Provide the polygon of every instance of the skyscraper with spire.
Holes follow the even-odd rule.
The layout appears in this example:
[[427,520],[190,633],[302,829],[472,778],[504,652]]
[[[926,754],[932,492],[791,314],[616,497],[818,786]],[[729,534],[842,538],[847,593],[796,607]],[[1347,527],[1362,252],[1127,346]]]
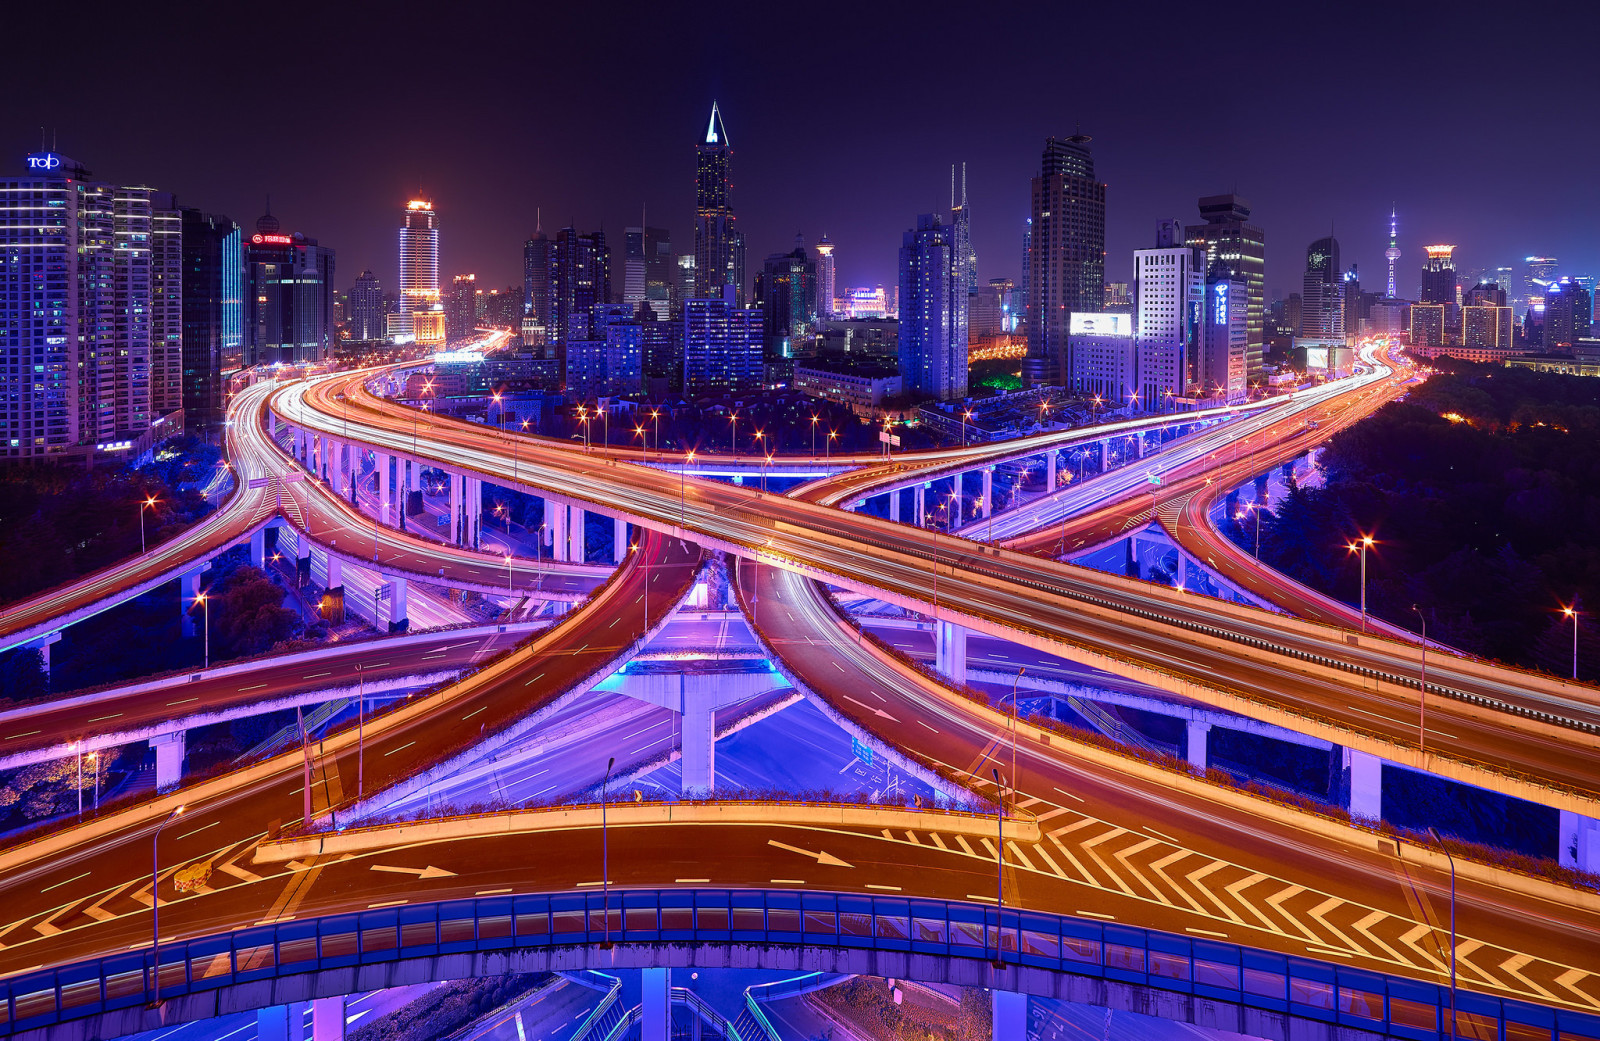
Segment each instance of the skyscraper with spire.
[[1396,264],[1401,255],[1397,242],[1397,219],[1396,210],[1392,208],[1391,213],[1389,245],[1385,253],[1388,265],[1387,297],[1392,300],[1396,298]]
[[978,287],[976,258],[971,244],[970,223],[970,212],[967,195],[965,162],[961,166],[961,177],[959,201],[957,201],[954,165],[951,172],[951,223],[954,229],[954,242],[957,282],[969,295],[977,293]]
[[833,255],[835,246],[824,233],[815,248],[818,255],[817,266],[817,309],[819,320],[825,322],[833,317],[836,287],[835,280],[835,261]]
[[695,235],[695,295],[700,298],[721,297],[723,285],[734,285],[736,303],[742,307],[745,298],[744,275],[744,240],[737,228],[731,201],[731,146],[718,107],[714,101],[704,139],[697,147],[697,215]]

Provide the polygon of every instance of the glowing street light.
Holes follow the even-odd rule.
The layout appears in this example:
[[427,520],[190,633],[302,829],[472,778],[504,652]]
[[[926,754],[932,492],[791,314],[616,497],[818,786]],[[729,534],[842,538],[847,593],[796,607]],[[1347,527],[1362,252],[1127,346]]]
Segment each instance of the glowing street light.
[[1359,542],[1354,541],[1347,543],[1347,551],[1360,553],[1360,600],[1361,630],[1364,634],[1367,630],[1366,568],[1366,558],[1367,550],[1376,543],[1371,535],[1363,535]]
[[209,600],[208,595],[202,592],[196,594],[193,602],[202,606],[204,619],[204,668],[209,668]]
[[154,508],[158,500],[153,496],[148,496],[140,505],[139,515],[141,530],[141,555],[144,555],[146,551],[146,539],[145,532],[144,511],[148,508]]
[[1578,626],[1580,612],[1577,608],[1576,600],[1573,605],[1563,607],[1563,614],[1572,620],[1573,626],[1572,658],[1571,679],[1577,680]]
[[152,840],[152,924],[153,928],[152,965],[149,1008],[160,1007],[159,956],[159,856],[158,849],[159,837],[163,829],[183,813],[185,807],[179,804],[155,830]]

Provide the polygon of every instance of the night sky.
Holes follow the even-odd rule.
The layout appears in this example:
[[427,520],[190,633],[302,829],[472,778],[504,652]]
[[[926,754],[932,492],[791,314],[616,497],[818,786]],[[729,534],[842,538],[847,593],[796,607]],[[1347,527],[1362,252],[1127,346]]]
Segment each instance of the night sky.
[[1197,196],[1238,189],[1267,233],[1269,293],[1297,289],[1306,245],[1332,227],[1367,288],[1382,286],[1389,205],[1400,209],[1401,296],[1415,295],[1424,243],[1454,242],[1463,272],[1554,254],[1567,274],[1600,273],[1598,13],[1595,5],[1337,4],[1076,4],[571,4],[231,4],[8,7],[7,68],[0,132],[10,173],[38,146],[40,125],[99,178],[175,190],[181,203],[227,214],[250,228],[269,194],[283,225],[337,248],[340,289],[368,266],[393,290],[400,208],[419,185],[440,210],[443,274],[474,270],[487,285],[520,284],[520,247],[542,206],[544,229],[604,227],[620,252],[622,227],[647,219],[670,230],[677,252],[692,252],[693,150],[717,98],[735,150],[735,205],[748,241],[747,276],[770,254],[826,233],[837,243],[839,285],[893,284],[899,238],[918,212],[949,206],[950,163],[966,162],[980,277],[1017,277],[1029,189],[1044,136],[1089,133],[1108,201],[1108,281],[1131,277],[1131,250],[1150,244],[1161,217],[1197,221]]

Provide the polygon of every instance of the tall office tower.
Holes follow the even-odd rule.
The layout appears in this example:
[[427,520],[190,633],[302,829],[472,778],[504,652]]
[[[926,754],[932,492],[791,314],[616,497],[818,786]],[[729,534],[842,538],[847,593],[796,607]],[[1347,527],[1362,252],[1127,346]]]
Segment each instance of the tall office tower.
[[1079,313],[1071,315],[1069,336],[1073,377],[1070,389],[1079,394],[1093,397],[1111,409],[1137,398],[1137,354],[1134,342],[1133,320],[1130,314],[1117,312]]
[[976,256],[971,243],[970,210],[967,194],[966,167],[964,162],[961,167],[960,196],[957,202],[955,175],[955,167],[952,165],[951,216],[950,224],[954,230],[954,245],[958,276],[968,295],[976,293],[978,289]]
[[794,358],[794,344],[815,331],[818,315],[817,267],[803,241],[803,236],[797,234],[795,248],[787,253],[769,255],[758,278],[756,298],[763,310],[766,359],[770,362]]
[[356,280],[348,296],[347,317],[352,340],[369,342],[383,339],[385,313],[384,296],[380,282],[371,270],[364,270]]
[[183,291],[182,217],[172,193],[151,193],[150,270],[151,292],[151,408],[156,418],[183,409]]
[[835,315],[836,274],[834,254],[835,246],[824,234],[816,245],[817,258],[817,313],[819,323],[824,324]]
[[561,361],[564,374],[566,356],[565,345],[574,340],[593,340],[595,307],[609,302],[611,293],[610,268],[610,251],[603,232],[579,233],[570,226],[558,231],[550,270],[551,318],[547,341],[555,346],[554,357]]
[[1330,236],[1315,241],[1307,248],[1307,261],[1302,283],[1300,337],[1343,341],[1345,335],[1343,287],[1338,241]]
[[1022,264],[1019,278],[1013,296],[1015,310],[1018,320],[1018,328],[1028,336],[1029,327],[1028,310],[1033,231],[1033,222],[1031,217],[1026,220],[1022,243]]
[[453,344],[472,338],[478,320],[477,309],[478,286],[475,273],[454,275],[444,303],[447,343]]
[[243,324],[242,231],[231,219],[187,208],[181,211],[182,241],[183,401],[186,425],[190,430],[217,429],[223,424],[225,409],[224,382],[228,374],[242,367]]
[[1360,285],[1357,265],[1353,264],[1343,276],[1342,287],[1342,305],[1346,336],[1357,335],[1361,330],[1361,320],[1366,317],[1363,307],[1363,296]]
[[1031,246],[1028,251],[1027,294],[1028,354],[1023,367],[1024,378],[1031,383],[1068,384],[1070,316],[1073,312],[1096,313],[1104,308],[1105,184],[1096,181],[1088,135],[1076,134],[1066,139],[1050,138],[1045,143],[1039,175],[1031,180]]
[[721,297],[695,298],[685,301],[682,320],[684,394],[690,398],[715,394],[752,392],[762,387],[763,312],[759,306],[747,308],[739,306],[737,288],[730,283],[724,286]]
[[1431,245],[1424,247],[1427,257],[1422,274],[1420,299],[1422,303],[1452,305],[1457,303],[1456,274],[1452,257],[1454,245]]
[[1523,262],[1528,266],[1525,278],[1525,304],[1531,306],[1542,301],[1545,288],[1554,278],[1558,265],[1557,257],[1529,256]]
[[1245,401],[1247,395],[1248,313],[1248,283],[1236,277],[1227,265],[1219,263],[1211,268],[1207,277],[1197,370],[1198,393],[1203,397],[1225,403]]
[[663,319],[670,317],[674,261],[669,232],[662,228],[642,226],[624,228],[624,272],[622,301],[636,310],[641,302],[646,303]]
[[1512,350],[1514,345],[1513,336],[1514,319],[1513,308],[1507,305],[1507,294],[1499,283],[1490,282],[1476,284],[1464,295],[1462,311],[1462,347],[1484,350]]
[[[1265,311],[1265,250],[1263,229],[1249,222],[1251,209],[1247,200],[1236,194],[1229,193],[1199,198],[1198,206],[1205,224],[1188,226],[1185,230],[1187,245],[1201,247],[1205,252],[1205,270],[1211,272],[1219,262],[1224,266],[1228,278],[1244,282],[1246,289],[1245,309],[1248,343],[1246,351],[1246,386],[1261,379],[1266,336]],[[1239,301],[1230,301],[1231,306],[1237,308]]]
[[1013,332],[1015,328],[1015,320],[1012,313],[1014,286],[1013,281],[1004,277],[990,280],[969,297],[969,335],[973,338],[993,337]]
[[1135,404],[1150,412],[1173,404],[1173,398],[1185,396],[1199,379],[1196,354],[1205,280],[1205,255],[1201,248],[1187,245],[1181,223],[1175,219],[1160,222],[1154,248],[1135,250],[1136,295],[1135,300],[1134,344],[1137,358],[1138,402],[1122,401],[1120,405]]
[[590,338],[569,340],[567,346],[566,392],[580,400],[591,397],[636,394],[641,392],[643,383],[642,332],[636,314],[625,304],[599,304],[594,308],[591,325],[594,334]]
[[899,256],[899,367],[904,391],[912,396],[949,400],[966,398],[968,390],[968,298],[965,260],[960,253],[957,228],[950,224],[941,224],[937,214],[921,214],[915,228],[904,233]]
[[644,305],[636,313],[640,331],[643,371],[645,378],[665,380],[667,388],[681,388],[683,384],[682,361],[678,348],[681,331],[681,323],[661,318],[653,308]]
[[[120,341],[116,350],[101,356],[97,372],[100,411],[120,413],[114,423],[127,429],[142,429],[152,422],[152,378],[154,366],[152,346],[153,262],[151,246],[153,223],[152,191],[147,188],[125,187],[113,191],[114,245],[114,308]],[[109,436],[116,427],[104,425],[101,436]]]
[[687,254],[678,254],[676,258],[671,298],[672,308],[672,317],[675,322],[681,318],[685,302],[694,297],[697,280],[696,275],[695,256]]
[[1577,341],[1590,336],[1592,323],[1592,291],[1583,281],[1569,277],[1549,282],[1545,289],[1544,330],[1544,350],[1550,353],[1571,353]]
[[1392,208],[1391,213],[1389,246],[1385,252],[1385,256],[1388,263],[1388,272],[1387,295],[1388,299],[1395,299],[1397,295],[1396,288],[1396,264],[1401,255],[1397,242],[1397,212]]
[[705,298],[721,296],[721,286],[730,284],[736,287],[738,301],[742,305],[744,298],[744,240],[736,225],[736,220],[731,204],[731,146],[717,105],[713,103],[709,124],[703,142],[697,145],[697,219],[695,235],[695,297]]
[[246,365],[318,363],[330,357],[336,338],[333,321],[334,251],[299,233],[283,233],[279,219],[268,213],[256,221],[256,231],[243,244],[243,263],[245,286],[244,356]]
[[522,333],[525,346],[539,350],[544,358],[555,358],[554,337],[550,334],[554,303],[551,291],[551,272],[554,265],[555,243],[544,232],[541,224],[524,245],[524,311]]
[[399,239],[399,311],[388,318],[387,331],[396,342],[442,343],[446,337],[440,282],[438,216],[430,200],[413,199],[407,202]]

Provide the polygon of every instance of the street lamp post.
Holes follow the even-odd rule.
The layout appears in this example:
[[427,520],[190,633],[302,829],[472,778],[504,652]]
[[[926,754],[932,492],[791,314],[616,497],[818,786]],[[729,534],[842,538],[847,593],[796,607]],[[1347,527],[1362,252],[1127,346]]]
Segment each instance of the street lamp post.
[[692,464],[696,455],[692,450],[687,452],[685,461],[680,470],[680,527],[686,527],[686,477],[688,466]]
[[197,593],[193,602],[200,604],[203,610],[204,640],[204,668],[209,669],[209,599],[206,593]]
[[659,437],[659,418],[660,412],[659,408],[652,408],[651,415],[653,422],[653,437],[658,461],[661,457],[661,447]]
[[965,409],[962,415],[962,445],[964,449],[967,444],[967,424],[972,415],[971,409]]
[[817,424],[820,418],[818,415],[814,414],[810,417],[811,423],[811,438],[812,448],[811,457],[814,462],[815,457],[815,453],[817,429]]
[[358,799],[362,798],[364,790],[364,680],[363,665],[358,662],[354,665],[358,676],[358,789],[357,793]]
[[613,945],[609,937],[609,881],[608,858],[608,833],[606,811],[609,776],[615,762],[615,757],[610,757],[602,784],[601,798],[602,820],[602,878],[603,896],[604,938],[600,946],[602,950],[611,950]]
[[77,818],[81,822],[83,811],[82,779],[83,769],[83,753],[80,743],[72,741],[72,747],[76,753],[77,765],[77,781],[76,785],[77,795]]
[[1358,552],[1360,556],[1360,602],[1361,630],[1364,634],[1367,630],[1366,566],[1366,552],[1374,543],[1374,539],[1369,535],[1363,535],[1359,542],[1349,542],[1346,549],[1350,552]]
[[837,439],[837,431],[830,429],[828,439],[825,443],[825,464],[831,466],[831,445],[832,441]]
[[1002,945],[1003,887],[1003,857],[1004,847],[1003,832],[1004,810],[1004,787],[997,768],[991,768],[996,787],[997,827],[997,897],[996,938],[995,957],[992,964],[997,968],[1003,968]]
[[152,923],[153,929],[151,991],[148,1007],[155,1008],[161,1004],[159,990],[159,947],[160,943],[159,930],[159,853],[158,849],[159,837],[164,828],[183,813],[184,807],[179,804],[155,830],[152,841]]
[[1571,619],[1573,624],[1571,679],[1577,680],[1578,628],[1579,613],[1576,600],[1572,606],[1563,607],[1563,614]]
[[1421,668],[1419,688],[1419,743],[1421,752],[1426,753],[1425,707],[1426,703],[1426,652],[1427,640],[1425,616],[1417,605],[1413,603],[1412,608],[1421,621],[1422,640],[1421,645]]
[[157,501],[153,496],[147,496],[147,498],[141,502],[139,513],[141,530],[141,556],[147,551],[146,544],[144,513],[146,508],[152,508],[156,505]]
[[98,813],[99,778],[100,774],[99,759],[97,750],[89,753],[88,757],[91,763],[91,768],[93,776],[94,798],[94,810],[96,817]]
[[1457,992],[1457,931],[1456,922],[1457,900],[1457,881],[1456,868],[1453,856],[1442,840],[1436,828],[1430,827],[1429,832],[1447,858],[1451,874],[1450,928],[1451,932],[1450,981],[1451,999],[1449,1037],[1453,1040],[1458,1036],[1456,1004]]
[[737,411],[734,411],[730,416],[731,431],[730,436],[730,447],[734,462],[737,463],[738,458],[737,439]]

